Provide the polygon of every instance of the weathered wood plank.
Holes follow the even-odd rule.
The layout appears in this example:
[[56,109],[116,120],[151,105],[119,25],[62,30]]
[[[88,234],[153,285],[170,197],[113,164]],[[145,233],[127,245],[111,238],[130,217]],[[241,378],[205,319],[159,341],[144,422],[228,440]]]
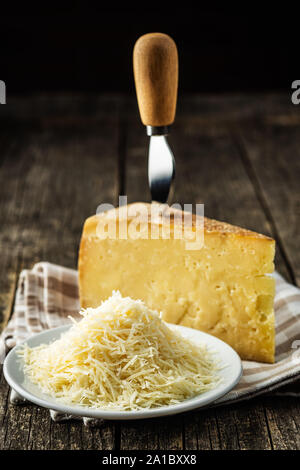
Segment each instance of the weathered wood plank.
[[10,316],[12,311],[19,269],[18,264],[18,257],[13,254],[6,251],[2,257],[2,261],[0,271],[1,272],[0,277],[2,280],[0,295],[0,332],[2,331],[8,320]]
[[6,382],[2,372],[2,364],[0,367],[0,440],[1,446],[0,444],[0,449],[4,449],[4,443],[6,439],[7,431],[7,424],[8,418],[7,414],[8,408],[8,399],[9,389]]
[[290,270],[294,275],[294,280],[300,286],[300,263],[298,227],[300,222],[300,201],[299,182],[300,160],[299,140],[300,118],[300,109],[299,112],[299,122],[293,120],[289,121],[287,116],[285,125],[274,123],[268,115],[262,125],[240,130],[240,137],[245,150],[245,157],[249,170],[253,172],[253,177],[269,212],[269,217],[273,226]]
[[272,442],[274,450],[300,450],[300,412],[299,397],[286,396],[280,397],[274,396],[276,397],[267,397],[263,400],[268,421],[269,432],[270,432],[272,438]]
[[20,150],[22,143],[14,141],[6,130],[0,127],[0,171],[4,175],[3,184],[0,185],[0,213],[2,214],[1,221],[0,241],[1,253],[0,280],[1,278],[0,303],[0,332],[7,322],[11,312],[13,304],[19,268],[19,260],[20,254],[18,246],[10,242],[14,232],[10,224],[6,223],[5,214],[14,211],[14,196],[18,190],[19,182],[18,174],[15,174],[14,160],[16,153]]
[[179,450],[183,448],[184,439],[183,432],[183,416],[169,416],[171,417],[159,418],[154,420],[128,421],[120,423],[121,428],[120,435],[120,448],[123,450],[127,450],[131,449],[136,450],[160,450]]
[[220,450],[221,448],[220,435],[215,411],[211,409],[207,410],[200,410],[196,412],[195,411],[185,414],[184,419],[184,437],[185,449],[190,450]]
[[264,409],[260,398],[255,399],[226,407],[221,407],[216,410],[217,415],[218,427],[220,435],[221,448],[227,450],[233,450],[238,448],[242,450],[268,450],[272,449],[272,443],[268,431],[268,427]]
[[[100,202],[115,202],[117,191],[118,156],[117,137],[117,109],[115,100],[97,100],[97,105],[88,99],[75,100],[76,106],[72,100],[41,101],[37,100],[31,122],[31,126],[27,125],[22,137],[11,153],[3,160],[0,170],[0,198],[5,230],[1,234],[1,248],[15,254],[14,262],[24,267],[30,267],[34,262],[44,260],[76,268],[78,247],[83,222],[86,217],[94,213]],[[48,411],[32,406],[15,407],[6,403],[2,406],[5,434],[0,434],[0,448],[38,448],[42,449],[85,448],[114,448],[115,429],[113,424],[108,423],[104,430],[82,429],[82,423],[51,423]],[[10,118],[10,127],[18,129],[22,103],[20,113],[16,114],[18,122],[14,122],[14,114]],[[7,394],[8,387],[3,384],[3,397]],[[1,271],[2,278],[6,280],[7,272]],[[12,132],[11,137],[18,140],[17,136]],[[6,304],[10,308],[11,301]]]
[[[30,426],[28,431],[26,447],[29,451],[30,450],[51,449],[51,422],[49,418],[49,410],[33,405],[28,407],[31,414],[32,414],[31,419]],[[21,442],[21,449],[24,444],[25,443]]]

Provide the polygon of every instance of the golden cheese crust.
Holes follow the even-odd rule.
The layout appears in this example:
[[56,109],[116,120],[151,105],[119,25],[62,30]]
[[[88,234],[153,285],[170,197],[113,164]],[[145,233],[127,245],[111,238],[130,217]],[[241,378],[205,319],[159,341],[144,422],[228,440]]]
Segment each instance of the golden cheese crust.
[[[157,203],[151,203],[139,202],[116,208],[103,213],[90,217],[87,221],[92,225],[96,224],[99,217],[105,217],[109,219],[113,217],[120,221],[127,219],[132,220],[136,217],[129,214],[136,214],[143,211],[143,213],[147,211],[147,218],[146,223],[150,223],[163,225],[164,221],[170,221],[171,225],[182,225],[184,212],[180,210],[167,205],[161,205]],[[188,216],[191,217],[191,227],[196,230],[198,218],[198,223],[204,221],[204,231],[208,233],[232,234],[237,236],[274,241],[271,237],[246,229],[220,221],[188,213]],[[160,206],[163,208],[160,213],[154,210],[151,215],[151,208],[157,208]]]

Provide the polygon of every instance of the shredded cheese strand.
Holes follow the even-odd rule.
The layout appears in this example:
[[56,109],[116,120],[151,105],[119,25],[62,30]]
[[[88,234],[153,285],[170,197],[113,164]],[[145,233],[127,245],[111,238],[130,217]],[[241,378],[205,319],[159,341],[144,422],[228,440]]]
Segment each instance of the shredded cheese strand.
[[218,365],[212,355],[207,351],[205,346],[195,344],[167,325],[156,311],[148,309],[142,301],[122,297],[120,292],[113,292],[112,296],[97,308],[88,308],[80,312],[83,317],[78,323],[73,319],[73,326],[57,340],[50,344],[31,348],[26,345],[20,352],[24,359],[26,373],[32,382],[38,385],[42,391],[65,403],[109,410],[129,411],[175,404],[211,389],[219,383]]

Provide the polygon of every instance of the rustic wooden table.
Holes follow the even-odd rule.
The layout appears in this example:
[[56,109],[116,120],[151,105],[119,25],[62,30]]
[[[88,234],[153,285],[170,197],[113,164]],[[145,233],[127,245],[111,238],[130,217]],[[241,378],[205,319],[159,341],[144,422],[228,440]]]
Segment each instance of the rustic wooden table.
[[[76,267],[78,245],[84,219],[95,212],[97,205],[102,202],[117,203],[119,193],[128,195],[128,201],[149,200],[146,171],[147,165],[147,139],[139,120],[135,99],[122,96],[33,96],[11,99],[0,109],[0,152],[1,266],[0,312],[2,327],[6,323],[12,311],[17,280],[20,270],[42,259],[71,267]],[[276,268],[289,280],[300,285],[300,249],[298,232],[300,219],[300,107],[292,105],[288,94],[275,95],[190,96],[179,99],[177,118],[170,140],[177,160],[176,201],[183,203],[205,202],[205,215],[272,235],[277,241]],[[101,428],[88,428],[77,422],[58,424],[50,420],[48,411],[33,405],[16,407],[8,403],[8,387],[2,375],[0,385],[0,449],[276,449],[300,449],[300,405],[295,393],[300,387],[296,384],[288,388],[289,396],[273,394],[233,405],[154,420],[135,422],[108,422]]]

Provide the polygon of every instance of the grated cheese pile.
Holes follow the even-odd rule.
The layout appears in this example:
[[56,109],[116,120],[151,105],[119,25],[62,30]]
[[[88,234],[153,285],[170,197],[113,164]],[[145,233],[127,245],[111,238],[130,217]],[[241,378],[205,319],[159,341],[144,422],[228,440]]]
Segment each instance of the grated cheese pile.
[[220,380],[217,374],[218,366],[204,346],[197,346],[177,332],[172,330],[160,317],[156,311],[148,309],[142,301],[122,297],[119,292],[113,292],[112,296],[97,308],[89,308],[81,311],[82,319],[77,322],[72,319],[74,324],[61,338],[48,345],[43,345],[33,348],[26,346],[20,352],[25,362],[25,371],[32,382],[38,385],[46,393],[65,403],[110,410],[126,411],[158,407],[177,403],[213,388]]

